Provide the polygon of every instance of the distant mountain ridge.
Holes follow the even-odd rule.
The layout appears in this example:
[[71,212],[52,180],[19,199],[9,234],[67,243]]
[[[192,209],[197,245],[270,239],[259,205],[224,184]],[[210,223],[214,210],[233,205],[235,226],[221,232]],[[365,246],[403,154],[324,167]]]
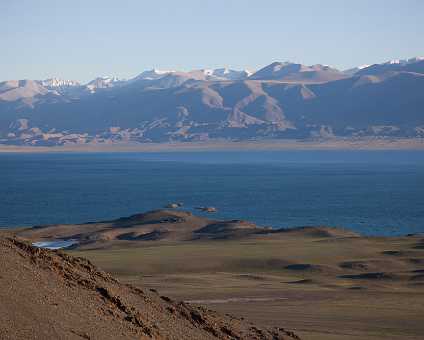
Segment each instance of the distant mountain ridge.
[[424,58],[417,58],[391,61],[344,71],[320,64],[309,66],[287,62],[275,62],[255,72],[233,70],[224,68],[195,70],[187,72],[174,71],[148,70],[129,80],[122,80],[115,77],[99,77],[83,85],[76,81],[53,78],[45,80],[13,80],[0,83],[0,144],[25,145],[51,145],[101,143],[131,143],[179,141],[232,140],[283,138],[305,139],[312,138],[358,138],[363,137],[424,138]]
[[318,83],[346,78],[349,76],[338,70],[325,65],[320,65],[320,64],[309,66],[287,62],[283,63],[275,62],[257,71],[249,79],[266,80],[275,80],[298,83],[300,82],[305,83]]

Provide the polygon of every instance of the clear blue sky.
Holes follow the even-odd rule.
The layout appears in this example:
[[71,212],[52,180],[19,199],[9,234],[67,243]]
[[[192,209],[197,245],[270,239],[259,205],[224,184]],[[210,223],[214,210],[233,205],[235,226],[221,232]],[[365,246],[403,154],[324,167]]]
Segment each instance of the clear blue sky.
[[306,64],[323,63],[343,69],[368,63],[375,63],[395,58],[405,58],[424,54],[424,0],[327,0],[306,1],[262,0],[258,1],[240,0],[187,0],[171,1],[113,0],[0,0],[0,80],[13,79],[41,79],[54,76],[85,81],[101,75],[112,75],[128,78],[150,68],[178,69],[187,70],[197,68],[227,67],[256,69],[275,61],[294,61]]

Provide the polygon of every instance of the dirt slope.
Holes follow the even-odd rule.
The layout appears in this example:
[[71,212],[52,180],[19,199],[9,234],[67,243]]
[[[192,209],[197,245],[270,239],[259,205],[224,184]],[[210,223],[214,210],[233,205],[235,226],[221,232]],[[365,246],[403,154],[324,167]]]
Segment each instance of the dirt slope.
[[145,291],[129,285],[122,284],[108,274],[98,270],[86,259],[72,257],[63,253],[35,248],[26,243],[14,238],[0,236],[0,339],[149,339],[299,339],[297,336],[280,328],[270,329],[260,329],[245,321],[229,316],[223,316],[201,307],[193,307],[184,303],[177,303],[166,297],[161,296],[153,290]]

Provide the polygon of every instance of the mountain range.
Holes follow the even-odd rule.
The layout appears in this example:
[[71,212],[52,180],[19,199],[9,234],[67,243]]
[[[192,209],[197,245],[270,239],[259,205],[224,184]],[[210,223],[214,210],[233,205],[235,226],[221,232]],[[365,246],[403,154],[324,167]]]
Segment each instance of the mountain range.
[[184,141],[285,139],[388,137],[393,138],[424,138],[424,57],[404,60],[393,60],[382,64],[366,65],[344,71],[325,65],[320,64],[309,66],[288,62],[274,62],[254,72],[222,68],[194,70],[189,72],[152,70],[144,71],[134,78],[126,80],[113,77],[99,77],[86,84],[71,80],[54,79],[40,80],[12,80],[0,82],[0,144],[21,145],[62,145],[96,143],[134,143]]

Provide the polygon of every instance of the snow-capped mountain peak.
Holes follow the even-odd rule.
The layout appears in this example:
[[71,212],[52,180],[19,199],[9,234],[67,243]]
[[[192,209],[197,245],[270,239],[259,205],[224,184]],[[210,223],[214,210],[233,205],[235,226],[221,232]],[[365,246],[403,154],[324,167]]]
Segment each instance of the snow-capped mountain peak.
[[169,75],[175,74],[181,76],[186,76],[187,78],[191,78],[201,80],[239,80],[248,78],[252,73],[246,70],[239,71],[226,68],[209,69],[205,68],[206,69],[199,69],[193,70],[186,72],[182,71],[166,70],[159,70],[157,69],[147,70],[141,73],[132,80],[157,80]]
[[359,70],[366,68],[372,65],[366,64],[363,65],[361,65],[357,67]]
[[250,75],[252,73],[244,70],[235,70],[224,67],[225,68],[209,69],[203,69],[201,70],[206,77],[210,80],[240,80],[248,78]]
[[200,70],[204,75],[209,76],[215,75],[214,74],[214,70],[210,69],[202,69]]
[[213,70],[213,74],[214,76],[224,78],[228,80],[236,80],[248,78],[252,73],[251,71],[247,70],[235,70],[227,68],[219,68]]
[[102,77],[98,77],[91,81],[86,85],[86,88],[92,93],[93,93],[98,89],[108,88],[113,87],[118,83],[122,82],[122,80],[121,80],[116,77],[106,76]]
[[80,86],[80,84],[78,81],[61,79],[59,78],[50,78],[40,81],[41,85],[48,88],[68,87]]
[[116,77],[106,76],[102,76],[104,77],[98,77],[93,80],[87,84],[97,83],[95,82],[111,83],[120,81],[120,79]]
[[153,69],[144,71],[134,78],[134,80],[141,80],[139,79],[148,80],[154,80],[159,79],[169,74],[177,72],[173,70],[161,70],[154,68]]
[[424,57],[411,57],[413,58],[405,59],[393,59],[386,62],[383,64],[396,64],[405,65],[410,64],[424,60]]
[[232,72],[233,71],[227,68],[217,68],[219,69],[215,69],[214,72],[214,73],[218,74],[222,74],[223,75],[228,74]]
[[367,64],[363,64],[365,65],[362,65],[343,71],[344,73],[349,75],[353,75],[357,72],[370,66],[372,65]]

